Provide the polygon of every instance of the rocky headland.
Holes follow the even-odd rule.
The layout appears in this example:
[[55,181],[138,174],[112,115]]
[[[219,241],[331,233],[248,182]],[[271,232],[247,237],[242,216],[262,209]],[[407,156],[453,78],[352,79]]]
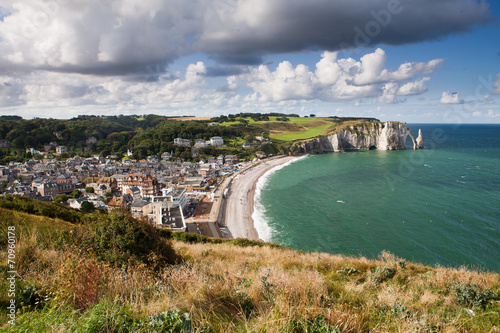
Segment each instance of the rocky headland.
[[327,136],[315,138],[306,142],[298,142],[296,148],[297,153],[302,154],[316,153],[339,152],[358,150],[402,150],[406,149],[406,142],[408,135],[413,143],[413,149],[422,149],[424,145],[422,134],[420,130],[417,139],[413,134],[406,126],[406,123],[394,122],[369,122],[350,126],[345,129],[340,129],[337,133]]

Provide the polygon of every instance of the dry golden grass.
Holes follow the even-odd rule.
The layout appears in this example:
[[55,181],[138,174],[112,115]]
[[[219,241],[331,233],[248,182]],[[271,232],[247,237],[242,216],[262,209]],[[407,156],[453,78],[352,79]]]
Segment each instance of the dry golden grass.
[[[304,253],[285,248],[257,247],[241,247],[226,243],[218,244],[202,243],[190,244],[172,240],[173,247],[184,259],[184,263],[167,267],[156,274],[143,265],[119,269],[98,262],[84,253],[75,253],[67,249],[39,248],[35,233],[19,243],[18,253],[23,266],[19,271],[24,284],[35,283],[40,289],[57,292],[77,308],[90,308],[101,300],[117,301],[131,309],[136,316],[146,318],[168,310],[178,310],[189,313],[195,329],[210,328],[216,332],[289,332],[296,324],[314,333],[310,321],[320,315],[324,316],[324,323],[338,328],[343,332],[486,332],[499,332],[499,323],[492,311],[498,311],[498,301],[486,310],[475,307],[476,317],[467,313],[450,288],[459,282],[500,291],[499,274],[471,271],[464,268],[454,269],[441,267],[433,268],[406,262],[384,251],[377,260],[320,253]],[[375,283],[373,270],[378,267],[391,267],[397,271],[393,277],[380,283]]]

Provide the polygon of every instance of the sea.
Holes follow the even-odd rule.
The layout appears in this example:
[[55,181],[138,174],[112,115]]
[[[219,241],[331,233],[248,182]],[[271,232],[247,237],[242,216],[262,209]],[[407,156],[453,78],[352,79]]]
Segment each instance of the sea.
[[438,124],[406,124],[416,136],[421,128],[425,145],[423,150],[412,150],[411,139],[406,142],[407,149],[399,151],[364,151],[308,155],[272,170],[259,179],[255,196],[254,223],[261,239],[300,250],[376,258],[385,250],[402,259],[431,266],[466,267],[483,271],[500,272],[500,125]]

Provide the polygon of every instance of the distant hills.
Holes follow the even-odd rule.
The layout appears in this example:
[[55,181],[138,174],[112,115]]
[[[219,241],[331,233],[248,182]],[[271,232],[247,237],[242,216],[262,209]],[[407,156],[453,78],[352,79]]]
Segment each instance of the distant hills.
[[[85,157],[97,154],[122,158],[130,151],[135,152],[134,159],[144,159],[152,155],[160,156],[164,152],[172,152],[174,158],[181,158],[185,160],[195,160],[217,154],[229,154],[238,155],[241,159],[254,158],[257,151],[266,154],[290,153],[292,141],[320,136],[342,127],[345,124],[351,124],[378,121],[372,118],[342,118],[336,117],[318,118],[313,115],[306,117],[300,117],[295,114],[284,114],[274,113],[266,114],[243,113],[239,114],[209,118],[204,117],[170,117],[154,115],[134,116],[81,116],[67,120],[38,118],[27,120],[17,116],[0,116],[0,163],[6,164],[12,161],[24,161],[31,158],[43,158],[41,154],[56,153],[58,145],[66,148],[57,158],[65,158],[77,155]],[[207,140],[215,136],[222,137],[226,145],[217,149],[202,148],[198,153],[193,155],[190,147],[184,147],[173,144],[175,138],[194,140],[199,139]],[[255,140],[260,137],[270,140]],[[243,148],[245,142],[251,143]]]

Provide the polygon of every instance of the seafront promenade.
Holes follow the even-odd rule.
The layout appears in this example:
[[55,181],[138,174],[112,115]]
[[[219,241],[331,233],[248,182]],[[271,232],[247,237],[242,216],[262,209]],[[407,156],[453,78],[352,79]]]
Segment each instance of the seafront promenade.
[[250,162],[243,168],[224,178],[222,182],[218,184],[217,188],[210,195],[205,197],[199,204],[194,216],[190,218],[186,219],[186,225],[189,233],[199,233],[209,237],[217,237],[221,238],[224,236],[219,228],[225,225],[224,205],[225,201],[224,195],[225,191],[229,188],[235,177],[256,166],[263,162],[260,160],[254,162]]
[[[227,176],[219,183],[214,191],[202,199],[199,204],[193,217],[186,219],[186,225],[189,232],[202,234],[210,237],[229,238],[241,238],[258,239],[259,236],[254,226],[252,215],[254,208],[254,198],[257,182],[260,177],[268,171],[277,166],[297,158],[295,157],[279,155],[266,159],[247,163],[244,167]],[[224,232],[220,231],[223,226]]]

